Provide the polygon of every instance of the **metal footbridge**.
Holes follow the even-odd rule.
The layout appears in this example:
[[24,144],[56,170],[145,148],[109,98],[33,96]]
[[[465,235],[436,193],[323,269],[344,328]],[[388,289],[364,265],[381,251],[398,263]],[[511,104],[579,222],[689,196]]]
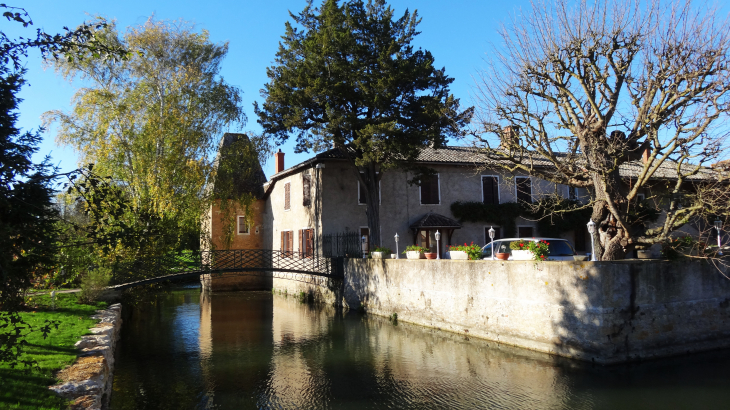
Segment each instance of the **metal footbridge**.
[[343,278],[343,259],[339,257],[326,257],[310,253],[270,250],[243,250],[194,251],[182,254],[140,259],[133,262],[120,264],[115,267],[109,288],[120,290],[132,287],[167,281],[182,281],[192,279],[201,275],[231,273],[251,275],[270,275],[275,278],[308,281]]

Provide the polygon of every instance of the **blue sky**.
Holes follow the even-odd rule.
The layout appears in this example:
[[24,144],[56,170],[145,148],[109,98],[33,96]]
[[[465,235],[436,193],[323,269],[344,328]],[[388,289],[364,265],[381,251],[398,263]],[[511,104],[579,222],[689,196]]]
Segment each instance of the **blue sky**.
[[[49,33],[61,32],[63,26],[74,27],[96,14],[115,20],[120,29],[144,23],[153,13],[156,19],[182,19],[195,23],[197,28],[209,30],[213,42],[229,42],[229,54],[222,64],[222,75],[227,82],[240,88],[243,92],[244,107],[248,120],[243,130],[260,131],[251,105],[256,101],[263,102],[258,92],[267,81],[266,68],[271,65],[290,10],[295,13],[301,11],[306,4],[306,0],[232,1],[213,0],[192,2],[148,0],[93,1],[83,0],[45,1],[25,0],[17,3],[7,2],[12,6],[23,6],[34,21],[34,28],[22,29],[20,25],[2,21],[2,30],[11,37],[32,36],[35,28],[42,28]],[[473,77],[484,64],[483,59],[490,48],[490,42],[500,41],[496,32],[500,22],[505,22],[510,13],[519,12],[518,7],[529,3],[523,0],[504,2],[500,1],[454,0],[448,2],[429,0],[393,0],[389,2],[399,16],[407,9],[417,9],[422,20],[419,30],[423,33],[416,38],[415,45],[433,52],[438,67],[445,67],[447,74],[456,79],[451,88],[454,95],[462,100],[462,106],[470,106]],[[51,109],[69,110],[71,98],[81,83],[69,84],[50,69],[43,70],[39,53],[33,52],[26,61],[28,85],[19,94],[24,101],[20,107],[20,128],[35,129],[40,126],[40,114]],[[75,168],[76,156],[71,148],[55,146],[55,131],[51,129],[45,133],[40,155],[50,154],[54,162],[67,171]],[[281,147],[286,154],[287,167],[302,161],[312,154],[293,154],[293,143]],[[272,175],[273,161],[269,161],[265,167],[266,175]]]

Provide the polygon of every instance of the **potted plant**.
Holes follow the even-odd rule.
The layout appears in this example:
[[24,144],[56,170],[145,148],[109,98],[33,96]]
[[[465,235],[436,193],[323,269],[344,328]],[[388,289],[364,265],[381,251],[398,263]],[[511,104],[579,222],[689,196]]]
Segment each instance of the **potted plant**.
[[385,247],[376,247],[371,253],[372,260],[373,259],[386,259],[390,256],[392,252],[389,248]]
[[473,242],[468,245],[465,243],[462,245],[454,245],[450,246],[449,251],[450,257],[451,259],[472,260],[476,260],[481,259],[482,255],[482,249],[477,244],[476,246]]
[[429,249],[428,252],[425,252],[424,250],[424,255],[426,259],[436,259],[437,257],[437,253],[435,250],[431,249]]
[[530,241],[526,241],[522,239],[518,241],[514,241],[510,243],[510,248],[512,251],[511,253],[513,260],[533,260],[534,258],[533,254],[529,249]]
[[421,259],[425,250],[426,249],[422,247],[417,245],[409,245],[403,253],[407,255],[407,259]]
[[534,260],[539,261],[543,261],[547,258],[549,250],[549,242],[542,240],[536,241],[530,241],[528,245],[528,249],[533,257]]
[[505,253],[507,252],[502,253],[500,252],[496,252],[495,254],[495,258],[499,260],[508,260],[510,256],[510,253]]

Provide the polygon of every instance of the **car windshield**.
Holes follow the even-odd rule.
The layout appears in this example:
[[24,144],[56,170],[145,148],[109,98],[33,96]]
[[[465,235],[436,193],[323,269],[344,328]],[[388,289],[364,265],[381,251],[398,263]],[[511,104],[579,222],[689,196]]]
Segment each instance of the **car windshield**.
[[558,241],[554,240],[549,242],[549,247],[548,256],[571,256],[575,253],[570,244],[566,241]]

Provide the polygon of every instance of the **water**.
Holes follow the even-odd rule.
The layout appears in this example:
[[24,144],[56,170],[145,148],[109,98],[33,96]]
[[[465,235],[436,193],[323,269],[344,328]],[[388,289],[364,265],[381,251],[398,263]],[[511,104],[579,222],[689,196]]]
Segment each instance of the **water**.
[[263,292],[225,293],[202,297],[199,289],[186,289],[159,296],[155,302],[127,309],[117,353],[111,409],[129,409],[581,409],[730,409],[730,350],[623,366],[599,367],[399,322],[396,326],[386,319],[302,304],[295,299]]

